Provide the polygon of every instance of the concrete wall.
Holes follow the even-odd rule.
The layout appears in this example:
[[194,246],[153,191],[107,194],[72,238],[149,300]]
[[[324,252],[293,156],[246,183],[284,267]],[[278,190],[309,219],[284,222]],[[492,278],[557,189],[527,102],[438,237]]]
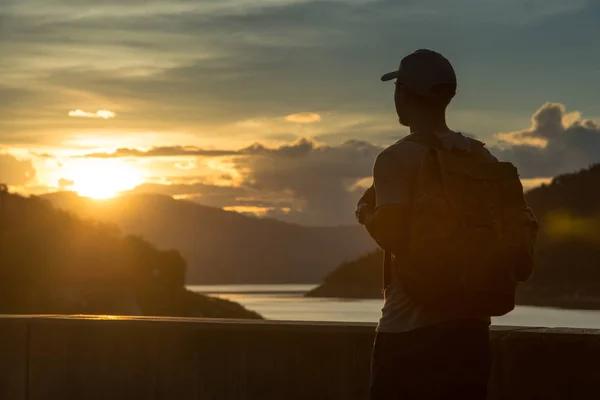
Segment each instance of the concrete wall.
[[[81,399],[212,399],[216,400],[245,399],[276,400],[301,399],[366,399],[370,356],[374,327],[370,325],[329,324],[150,318],[20,317],[0,316],[0,400]],[[498,328],[493,331],[495,366],[491,383],[491,399],[600,399],[600,331],[509,328]]]

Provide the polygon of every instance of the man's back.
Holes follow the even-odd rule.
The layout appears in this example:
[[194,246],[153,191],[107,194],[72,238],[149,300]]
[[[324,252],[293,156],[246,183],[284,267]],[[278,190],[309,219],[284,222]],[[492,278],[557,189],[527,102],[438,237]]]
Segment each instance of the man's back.
[[[420,166],[429,149],[425,144],[406,140],[401,140],[383,151],[377,158],[374,169],[374,176],[377,207],[393,204],[409,205],[412,199],[414,182]],[[473,319],[484,322],[489,324],[489,317],[462,313],[451,313],[434,308],[428,308],[411,299],[404,290],[397,272],[399,263],[403,262],[403,254],[394,254],[389,285],[385,291],[385,302],[378,328],[379,332],[403,332],[456,320]],[[471,151],[473,141],[459,133],[447,131],[435,134],[440,140],[443,148],[448,151],[454,148],[464,151]],[[484,148],[485,156],[491,161],[497,160]]]
[[[453,245],[438,237],[450,238],[449,229],[442,235],[436,236],[436,232],[451,225],[430,223],[424,218],[412,218],[417,223],[408,225],[414,191],[425,196],[419,196],[418,213],[431,219],[434,214],[428,212],[426,200],[445,202],[438,194],[427,196],[425,174],[419,174],[422,160],[425,166],[435,168],[432,158],[451,156],[428,151],[428,146],[408,140],[403,140],[385,150],[378,156],[374,168],[374,197],[372,188],[365,193],[356,210],[357,219],[381,247],[397,253],[391,271],[391,279],[387,280],[386,298],[373,349],[370,394],[370,400],[407,399],[485,399],[491,360],[489,341],[489,317],[473,315],[458,315],[454,312],[435,310],[418,303],[405,293],[398,271],[401,265],[402,279],[407,283],[407,272],[411,272],[409,281],[416,282],[415,275],[425,263],[413,256],[419,254],[414,244],[422,245],[430,260],[445,262],[438,247],[429,248],[428,243]],[[402,58],[398,69],[383,75],[381,81],[395,80],[394,104],[400,124],[410,128],[413,140],[420,134],[438,132],[437,148],[470,150],[472,141],[457,133],[451,132],[446,123],[446,108],[456,93],[457,79],[452,64],[439,53],[426,49],[420,49]],[[403,264],[403,246],[409,242],[411,263]],[[445,178],[430,186],[445,193]],[[413,295],[423,293],[413,290],[418,286],[407,284],[406,288]],[[461,260],[451,265],[459,267],[466,264]],[[440,283],[444,280],[437,278],[424,281]],[[368,201],[371,196],[376,198],[375,205]],[[405,240],[409,237],[425,240]],[[496,160],[488,153],[490,161]],[[446,304],[446,299],[436,304]],[[432,232],[426,229],[432,224]],[[459,273],[459,281],[465,281]]]

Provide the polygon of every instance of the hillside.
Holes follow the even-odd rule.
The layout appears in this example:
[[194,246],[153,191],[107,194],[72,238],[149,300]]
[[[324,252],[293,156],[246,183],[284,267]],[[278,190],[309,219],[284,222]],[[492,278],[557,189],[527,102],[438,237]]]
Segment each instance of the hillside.
[[[540,220],[541,227],[536,256],[536,267],[533,278],[521,286],[517,300],[519,304],[539,305],[572,308],[587,308],[600,309],[600,164],[585,170],[570,174],[558,176],[550,184],[532,190],[526,193],[527,200]],[[325,278],[322,284],[307,296],[323,297],[380,298],[382,284],[381,273],[382,253],[377,251],[362,258],[343,264]]]
[[26,198],[0,191],[0,313],[9,314],[105,314],[183,316],[232,318],[261,318],[256,313],[248,311],[237,303],[211,298],[185,290],[184,281],[186,262],[177,250],[160,250],[142,238],[135,236],[124,236],[115,227],[81,219],[63,211],[56,210],[47,202],[38,198]]
[[62,192],[43,196],[58,208],[64,209],[86,218],[95,219],[116,225],[126,233],[140,235],[161,248],[174,248],[180,251],[189,265],[186,280],[187,284],[250,284],[273,283],[312,283],[321,281],[325,275],[342,262],[353,259],[374,249],[374,244],[361,227],[305,227],[268,219],[260,219],[159,195],[140,194],[99,201],[80,197],[73,193]]

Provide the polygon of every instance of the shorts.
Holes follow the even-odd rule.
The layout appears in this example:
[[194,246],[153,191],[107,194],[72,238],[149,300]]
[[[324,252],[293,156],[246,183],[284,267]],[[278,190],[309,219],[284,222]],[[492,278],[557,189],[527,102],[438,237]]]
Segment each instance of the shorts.
[[486,399],[488,382],[491,366],[491,351],[489,331],[489,324],[484,321],[456,321],[400,333],[377,333],[372,354],[370,392],[370,400],[454,399],[473,400],[482,400]]

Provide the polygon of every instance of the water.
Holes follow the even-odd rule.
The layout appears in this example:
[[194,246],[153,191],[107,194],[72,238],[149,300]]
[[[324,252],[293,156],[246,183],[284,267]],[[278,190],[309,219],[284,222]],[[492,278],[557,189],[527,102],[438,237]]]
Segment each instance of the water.
[[[302,296],[315,285],[223,285],[221,286],[188,286],[188,289],[209,295],[237,302],[249,309],[258,312],[265,318],[274,320],[313,321],[363,322],[374,323],[378,320],[383,302],[379,300],[347,300],[323,298],[306,298]],[[514,311],[505,316],[491,319],[494,325],[510,325],[519,326],[552,327],[591,328],[600,329],[600,311],[578,310],[567,310],[542,307],[518,306]]]

